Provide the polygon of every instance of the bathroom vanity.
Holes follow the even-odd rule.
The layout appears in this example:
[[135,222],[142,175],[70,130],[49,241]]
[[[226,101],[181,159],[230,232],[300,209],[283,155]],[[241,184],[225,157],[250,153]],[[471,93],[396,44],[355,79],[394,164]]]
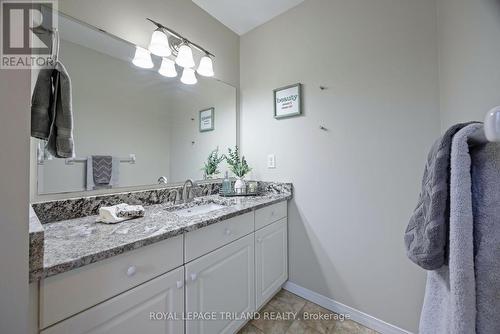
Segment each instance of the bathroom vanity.
[[[259,182],[260,196],[228,199],[218,195],[221,184],[217,179],[218,170],[229,170],[223,158],[210,174],[203,168],[216,151],[221,156],[237,145],[237,89],[215,78],[200,76],[196,85],[186,85],[177,78],[165,76],[161,66],[167,58],[148,55],[151,69],[141,68],[131,57],[139,48],[134,44],[61,13],[53,13],[58,16],[60,44],[59,58],[71,76],[75,153],[74,158],[56,159],[49,154],[43,141],[32,139],[32,207],[30,211],[30,268],[31,326],[33,333],[52,334],[115,333],[147,334],[164,333],[233,333],[242,327],[252,313],[257,310],[278,291],[287,279],[287,202],[292,196],[292,184]],[[120,203],[145,206],[145,216],[113,225],[95,223],[98,208]],[[207,110],[211,112],[210,127],[203,127],[204,118]],[[125,192],[119,188],[150,189]],[[175,64],[180,74],[185,69]],[[106,175],[104,183],[97,175]],[[51,201],[46,198],[64,198]],[[178,186],[187,179],[184,187]]]
[[[44,234],[43,267],[31,271],[31,287],[34,330],[44,334],[72,333],[234,333],[246,323],[250,314],[265,304],[281,287],[288,277],[287,258],[287,202],[292,196],[291,185],[274,184],[267,189],[281,190],[268,192],[256,197],[229,199],[214,195],[198,197],[188,204],[175,205],[164,203],[145,206],[145,217],[112,225],[94,223],[95,215],[42,223]],[[54,216],[54,207],[96,206],[90,198],[35,204],[42,221]],[[60,209],[61,216],[68,215],[65,209]],[[110,200],[92,198],[96,201]]]

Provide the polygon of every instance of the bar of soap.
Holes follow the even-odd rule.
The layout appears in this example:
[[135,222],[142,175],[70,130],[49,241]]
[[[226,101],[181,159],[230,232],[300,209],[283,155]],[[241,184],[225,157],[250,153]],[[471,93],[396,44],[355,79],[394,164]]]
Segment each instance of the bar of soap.
[[113,224],[121,222],[127,220],[144,216],[145,209],[140,205],[130,205],[123,203],[116,205],[107,207],[103,207],[99,208],[99,215],[95,221],[104,223]]
[[143,206],[139,205],[135,205],[119,204],[118,206],[117,204],[116,215],[117,217],[134,218],[140,217],[144,217],[145,211]]

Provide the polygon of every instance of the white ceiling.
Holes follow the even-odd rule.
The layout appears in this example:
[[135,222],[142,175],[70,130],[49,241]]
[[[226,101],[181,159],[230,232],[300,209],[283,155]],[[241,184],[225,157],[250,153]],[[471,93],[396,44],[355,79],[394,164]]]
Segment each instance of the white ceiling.
[[238,34],[241,35],[268,21],[304,1],[305,0],[191,0],[196,4],[229,28]]

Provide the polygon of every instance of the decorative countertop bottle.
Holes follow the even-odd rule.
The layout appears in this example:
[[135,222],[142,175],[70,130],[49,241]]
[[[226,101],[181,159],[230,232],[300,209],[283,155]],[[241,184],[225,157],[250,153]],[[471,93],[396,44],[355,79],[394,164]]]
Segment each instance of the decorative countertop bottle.
[[226,170],[225,175],[225,177],[222,183],[222,193],[224,194],[228,194],[232,192],[231,181],[230,181],[228,176],[228,172]]

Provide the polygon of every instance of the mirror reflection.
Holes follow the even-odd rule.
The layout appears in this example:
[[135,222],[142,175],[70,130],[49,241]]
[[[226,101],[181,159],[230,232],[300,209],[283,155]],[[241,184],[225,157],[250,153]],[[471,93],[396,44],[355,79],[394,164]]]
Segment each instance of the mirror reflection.
[[[42,143],[38,145],[36,162],[39,193],[53,193],[150,185],[161,183],[179,183],[189,178],[199,180],[204,178],[203,166],[212,151],[218,148],[221,154],[236,145],[236,88],[215,79],[198,76],[197,85],[184,85],[179,79],[183,69],[175,65],[179,77],[169,78],[157,73],[161,66],[161,58],[153,56],[154,67],[150,69],[138,68],[131,63],[136,49],[134,45],[64,16],[59,16],[60,44],[59,58],[66,68],[71,79],[73,104],[75,157],[71,159],[55,159],[45,152]],[[102,180],[110,182],[100,183],[100,176]]]

